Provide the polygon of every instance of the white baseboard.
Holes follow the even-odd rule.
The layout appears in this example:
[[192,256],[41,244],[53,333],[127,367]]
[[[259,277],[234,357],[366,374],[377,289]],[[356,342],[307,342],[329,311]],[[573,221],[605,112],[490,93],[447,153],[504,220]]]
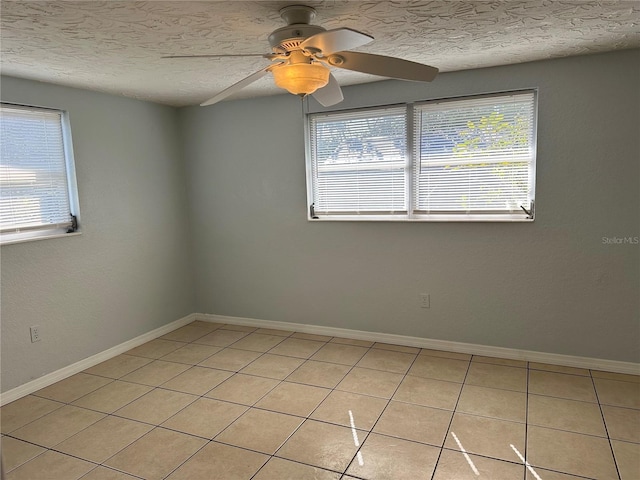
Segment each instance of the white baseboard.
[[73,375],[102,362],[108,360],[129,350],[168,333],[172,331],[196,320],[196,314],[193,313],[180,319],[146,333],[68,366],[45,375],[20,386],[0,394],[0,406],[11,402]]
[[602,359],[523,350],[425,338],[313,325],[209,314],[193,313],[182,318],[80,361],[0,394],[0,406],[9,403],[123,353],[142,344],[159,337],[196,320],[237,325],[295,331],[305,333],[362,340],[454,352],[567,366],[635,375],[640,375],[640,364]]
[[636,375],[640,375],[640,364],[636,363],[532,351],[492,346],[416,337],[322,326],[228,316],[196,313],[196,319],[204,321],[285,330],[322,335],[354,339],[454,352],[534,362]]

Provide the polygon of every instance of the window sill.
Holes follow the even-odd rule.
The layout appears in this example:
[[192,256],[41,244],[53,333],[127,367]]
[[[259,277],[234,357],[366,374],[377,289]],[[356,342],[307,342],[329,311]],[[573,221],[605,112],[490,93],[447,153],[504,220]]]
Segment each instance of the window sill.
[[471,216],[459,215],[441,215],[429,217],[418,217],[420,216],[410,217],[405,215],[401,216],[387,216],[346,215],[342,216],[333,216],[313,218],[307,217],[308,221],[313,222],[344,221],[377,222],[398,222],[439,223],[448,223],[452,222],[461,223],[485,223],[489,222],[500,223],[532,223],[535,219],[524,217],[521,215],[503,215],[499,216],[493,215],[475,215]]
[[78,236],[82,234],[82,232],[78,231],[70,233],[62,232],[56,231],[58,232],[26,232],[6,234],[0,235],[0,245],[2,246],[41,240],[58,238]]

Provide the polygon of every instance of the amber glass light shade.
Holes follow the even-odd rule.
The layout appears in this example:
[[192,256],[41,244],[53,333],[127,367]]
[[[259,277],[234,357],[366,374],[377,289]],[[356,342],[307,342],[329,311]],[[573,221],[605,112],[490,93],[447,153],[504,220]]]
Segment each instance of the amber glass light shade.
[[272,72],[277,86],[286,90],[293,94],[302,96],[310,94],[327,85],[330,72],[328,68],[321,64],[317,63],[299,63],[297,64],[283,65],[276,68]]

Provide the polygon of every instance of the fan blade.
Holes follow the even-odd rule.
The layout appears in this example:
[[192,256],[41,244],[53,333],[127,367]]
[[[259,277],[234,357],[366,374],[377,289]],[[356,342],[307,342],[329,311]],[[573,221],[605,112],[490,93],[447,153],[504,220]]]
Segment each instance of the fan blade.
[[337,81],[334,76],[330,73],[328,85],[317,90],[312,95],[321,105],[328,107],[336,104],[340,102],[344,99],[341,89]]
[[172,59],[195,58],[214,58],[237,57],[260,57],[269,58],[274,54],[206,54],[202,55],[175,55],[163,56],[160,58],[167,59]]
[[431,66],[397,58],[358,52],[340,52],[327,58],[329,64],[336,67],[354,71],[398,79],[416,81],[423,81],[430,82],[435,78],[439,70]]
[[199,106],[207,106],[216,103],[233,94],[237,92],[248,85],[258,80],[263,77],[270,72],[274,65],[272,64],[267,67],[260,70],[254,73],[229,87],[203,103]]
[[373,37],[355,30],[347,28],[338,28],[313,35],[300,43],[299,47],[312,53],[321,53],[326,56],[336,52],[353,49],[373,41]]

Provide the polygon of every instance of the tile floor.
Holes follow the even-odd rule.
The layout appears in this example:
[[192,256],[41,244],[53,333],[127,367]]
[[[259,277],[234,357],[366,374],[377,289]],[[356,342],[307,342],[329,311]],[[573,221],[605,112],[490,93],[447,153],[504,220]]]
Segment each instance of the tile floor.
[[640,480],[640,377],[298,333],[201,322],[197,321],[1,408],[2,448],[7,480],[123,480],[127,479],[212,480],[461,480],[474,479],[511,480]]

